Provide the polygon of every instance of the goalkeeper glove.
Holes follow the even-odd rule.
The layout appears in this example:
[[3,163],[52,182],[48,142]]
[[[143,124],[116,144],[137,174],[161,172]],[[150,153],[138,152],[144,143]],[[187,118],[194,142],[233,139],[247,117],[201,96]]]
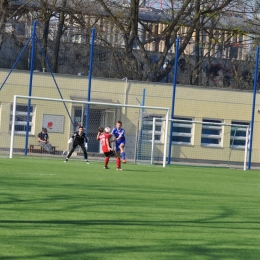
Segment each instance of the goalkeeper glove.
[[69,144],[73,142],[73,138],[70,138],[68,141]]
[[88,149],[88,143],[84,143],[86,144],[84,145],[86,150]]

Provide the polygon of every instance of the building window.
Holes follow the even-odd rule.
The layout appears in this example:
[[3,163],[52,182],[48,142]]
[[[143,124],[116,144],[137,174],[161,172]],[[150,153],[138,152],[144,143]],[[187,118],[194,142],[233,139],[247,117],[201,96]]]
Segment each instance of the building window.
[[192,144],[193,130],[193,119],[191,118],[189,118],[175,117],[174,120],[178,120],[180,121],[175,121],[173,122],[172,141],[173,144],[186,145],[190,145]]
[[222,145],[222,131],[223,125],[217,125],[222,123],[222,121],[221,120],[205,119],[203,119],[202,130],[201,141],[201,145],[204,146],[210,146],[221,147]]
[[223,49],[222,45],[219,45],[218,43],[217,48],[217,58],[222,58],[223,53]]
[[246,140],[246,135],[247,127],[249,127],[250,123],[246,122],[237,121],[233,121],[230,123],[234,126],[231,126],[230,143],[230,147],[233,148],[239,149],[243,149],[245,148]]
[[237,37],[235,36],[233,36],[232,41],[230,45],[230,57],[228,58],[232,58],[237,59],[238,57],[238,46]]
[[[24,134],[26,133],[27,117],[27,112],[28,106],[26,105],[18,104],[16,105],[15,122],[15,133]],[[34,107],[32,106],[30,107],[29,126],[29,134],[33,134],[32,130],[33,126]],[[10,112],[10,130],[9,128],[10,132],[12,127],[13,113],[13,105],[11,105]]]
[[239,43],[238,48],[239,46],[238,51],[238,59],[242,59],[243,57],[243,35],[239,35],[238,40],[239,38]]
[[[143,117],[142,126],[142,141],[147,142],[152,142],[153,123],[153,118],[162,118],[162,116],[160,115],[146,115]],[[163,122],[160,120],[156,120],[155,123],[155,135],[154,137],[155,143],[162,143],[162,134],[163,134],[162,130]]]

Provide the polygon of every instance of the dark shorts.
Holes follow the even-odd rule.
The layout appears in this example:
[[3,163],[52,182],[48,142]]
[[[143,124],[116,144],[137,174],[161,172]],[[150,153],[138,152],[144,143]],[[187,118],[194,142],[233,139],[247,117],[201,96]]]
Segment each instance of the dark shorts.
[[113,151],[106,152],[104,153],[105,157],[108,157],[115,156],[115,151],[111,150]]

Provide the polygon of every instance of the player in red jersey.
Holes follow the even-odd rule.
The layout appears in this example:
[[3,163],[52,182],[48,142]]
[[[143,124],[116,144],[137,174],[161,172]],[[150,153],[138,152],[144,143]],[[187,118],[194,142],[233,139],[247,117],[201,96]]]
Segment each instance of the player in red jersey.
[[117,170],[122,170],[121,167],[121,162],[120,157],[117,152],[116,154],[111,147],[110,143],[110,139],[112,136],[112,134],[110,132],[110,128],[106,127],[105,130],[103,127],[99,127],[98,132],[96,139],[99,140],[100,140],[101,144],[102,150],[105,156],[104,167],[104,169],[109,169],[108,166],[109,160],[111,156],[115,156],[116,158],[116,164]]

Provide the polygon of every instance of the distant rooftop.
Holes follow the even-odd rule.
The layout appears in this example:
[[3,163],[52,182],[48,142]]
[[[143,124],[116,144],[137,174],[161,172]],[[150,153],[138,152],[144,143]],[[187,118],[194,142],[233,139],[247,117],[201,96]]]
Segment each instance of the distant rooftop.
[[[245,33],[259,33],[260,25],[256,25],[252,19],[223,15],[215,26],[216,29],[225,30],[239,30]],[[139,9],[139,20],[148,22],[159,23],[157,22],[164,23],[172,21],[172,16],[169,10],[163,10],[150,7],[141,6]],[[85,1],[81,2],[81,6],[76,6],[72,1],[68,1],[68,7],[79,9],[82,13],[82,8],[84,7],[86,11],[86,14],[93,15],[99,15],[106,16],[108,15],[101,5],[95,2]],[[32,1],[28,3],[25,3],[29,0],[12,0],[11,3],[13,7],[20,6],[24,4],[28,7],[35,9],[40,8],[40,3]],[[128,7],[126,4],[119,8],[113,3],[111,9],[115,13],[121,12],[126,16],[124,17],[129,17],[128,12]],[[61,8],[62,0],[57,0],[56,5],[57,8]],[[188,25],[192,21],[186,20],[181,23]],[[205,27],[208,28],[212,27],[210,22],[208,22]],[[51,5],[53,4],[53,0],[49,0]]]

